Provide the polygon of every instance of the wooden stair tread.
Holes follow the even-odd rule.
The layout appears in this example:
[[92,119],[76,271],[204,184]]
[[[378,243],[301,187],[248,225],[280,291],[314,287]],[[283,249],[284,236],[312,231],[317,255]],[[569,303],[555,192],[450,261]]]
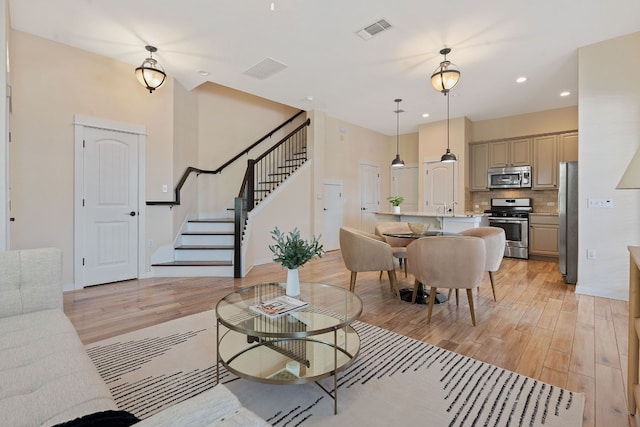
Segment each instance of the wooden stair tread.
[[200,235],[217,236],[221,236],[234,235],[234,232],[183,232],[182,235],[190,235],[188,236],[195,235]]
[[233,245],[218,245],[214,246],[208,245],[183,245],[175,247],[176,250],[231,250],[235,249]]
[[234,218],[214,218],[210,219],[196,219],[190,220],[187,222],[192,223],[225,223],[234,222]]
[[175,261],[171,262],[168,262],[152,264],[152,266],[156,267],[161,266],[170,266],[174,267],[187,266],[191,267],[192,266],[231,266],[233,265],[231,261]]

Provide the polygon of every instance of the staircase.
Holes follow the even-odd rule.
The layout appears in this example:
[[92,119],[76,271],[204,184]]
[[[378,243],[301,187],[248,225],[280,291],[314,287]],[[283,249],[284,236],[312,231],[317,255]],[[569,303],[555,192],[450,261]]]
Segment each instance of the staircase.
[[[249,161],[238,199],[243,202],[235,207],[234,218],[222,218],[189,220],[183,228],[174,246],[173,260],[169,262],[153,263],[151,266],[152,274],[157,277],[197,277],[201,276],[240,277],[242,260],[240,254],[243,232],[247,219],[247,213],[253,209],[307,161],[306,128],[311,123],[309,119],[257,158]],[[180,204],[180,189],[190,173],[219,173],[222,169],[214,171],[206,171],[191,167],[185,171],[176,189],[176,200],[172,202],[147,202],[148,205],[168,205]],[[239,230],[237,237],[234,230]],[[236,156],[232,161],[240,157]]]
[[206,276],[233,277],[234,237],[234,218],[221,218],[219,219],[207,219],[189,220],[182,231],[174,249],[174,261],[162,263],[152,264],[152,273],[158,277],[183,277]]

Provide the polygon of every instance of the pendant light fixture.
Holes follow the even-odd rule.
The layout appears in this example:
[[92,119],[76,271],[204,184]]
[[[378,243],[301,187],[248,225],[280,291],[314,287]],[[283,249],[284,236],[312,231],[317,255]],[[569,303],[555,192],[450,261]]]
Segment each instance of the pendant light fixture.
[[144,47],[150,54],[149,58],[146,58],[141,65],[141,66],[135,69],[135,74],[139,82],[151,93],[163,84],[166,78],[166,74],[163,68],[152,56],[157,50],[157,48],[153,46],[148,45]]
[[396,155],[391,164],[391,167],[396,168],[401,168],[405,166],[404,161],[400,159],[399,152],[399,114],[405,111],[399,108],[399,104],[403,99],[396,99],[393,101],[397,104],[395,112],[397,117],[397,127],[396,140],[397,146]]
[[440,63],[438,68],[434,72],[431,77],[431,82],[433,87],[444,94],[447,99],[447,148],[445,153],[441,157],[441,162],[456,162],[457,160],[456,156],[450,151],[450,115],[449,100],[450,90],[458,83],[460,76],[460,72],[455,65],[446,59],[446,55],[451,52],[451,48],[443,48],[440,52],[440,54],[444,55],[444,60]]
[[455,64],[453,64],[445,58],[451,52],[451,48],[444,48],[440,50],[440,54],[444,55],[444,60],[439,65],[432,75],[431,78],[432,87],[446,95],[458,82],[460,77],[460,72]]

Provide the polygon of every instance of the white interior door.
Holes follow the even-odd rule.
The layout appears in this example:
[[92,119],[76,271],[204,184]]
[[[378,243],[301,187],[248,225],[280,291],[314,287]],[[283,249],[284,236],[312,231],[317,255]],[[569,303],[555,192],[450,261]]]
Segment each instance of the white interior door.
[[401,168],[392,168],[392,172],[391,195],[398,195],[404,197],[404,201],[401,206],[403,212],[414,212],[419,210],[418,201],[419,189],[418,191],[419,173],[419,169],[417,165],[414,165]]
[[83,126],[77,132],[82,134],[83,144],[81,166],[81,182],[77,183],[82,205],[79,210],[81,214],[76,226],[80,236],[76,243],[77,260],[82,263],[79,286],[86,286],[129,279],[138,277],[139,259],[139,229],[140,225],[139,192],[139,135],[120,131]]
[[342,196],[343,188],[342,184],[335,184],[325,183],[323,192],[324,212],[324,227],[322,235],[322,241],[325,250],[333,250],[339,248],[339,231],[343,224],[343,201]]
[[380,205],[379,201],[380,189],[380,170],[379,166],[369,164],[361,163],[359,167],[359,174],[361,194],[361,230],[373,233],[375,229],[376,220],[375,216],[375,212],[379,210]]
[[425,168],[424,185],[424,211],[428,213],[439,214],[445,213],[445,206],[450,207],[455,200],[455,163],[451,162],[446,163],[438,162],[429,162],[424,164]]

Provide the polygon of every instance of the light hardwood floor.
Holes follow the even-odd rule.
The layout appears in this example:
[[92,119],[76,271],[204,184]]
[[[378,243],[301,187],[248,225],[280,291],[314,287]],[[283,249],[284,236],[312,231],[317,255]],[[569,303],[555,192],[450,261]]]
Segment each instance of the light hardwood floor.
[[[488,274],[478,292],[474,292],[477,326],[472,327],[465,293],[461,293],[459,308],[454,301],[435,306],[431,325],[426,324],[427,306],[397,302],[390,291],[386,273],[381,281],[377,272],[359,273],[355,291],[365,303],[360,320],[565,388],[585,393],[586,402],[584,426],[636,426],[636,418],[628,416],[626,402],[627,329],[628,306],[627,302],[575,294],[575,287],[564,284],[556,263],[530,260],[526,261],[505,258],[496,278],[497,303],[493,301]],[[259,283],[285,281],[286,271],[279,265],[273,263],[255,267],[245,278],[153,278],[102,285],[64,293],[64,308],[85,344],[198,312],[214,309],[218,300],[234,289]],[[326,283],[348,288],[349,273],[345,268],[339,251],[332,251],[300,268],[300,280]],[[401,288],[413,286],[413,278],[397,270]]]

